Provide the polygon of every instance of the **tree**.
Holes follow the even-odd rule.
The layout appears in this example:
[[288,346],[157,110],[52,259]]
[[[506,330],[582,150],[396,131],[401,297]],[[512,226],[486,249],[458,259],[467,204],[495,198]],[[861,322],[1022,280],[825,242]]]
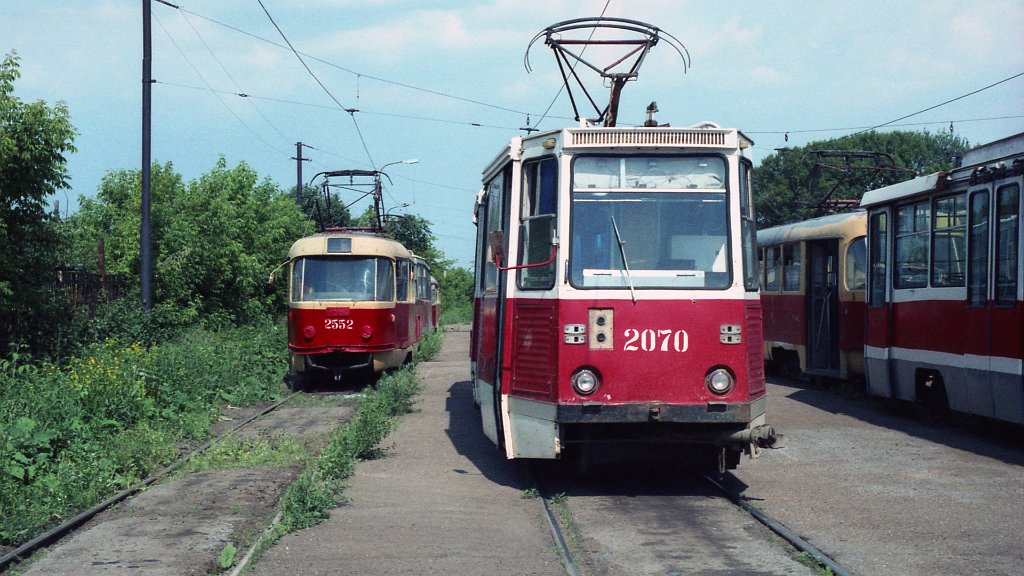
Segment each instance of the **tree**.
[[[886,133],[870,132],[824,141],[811,142],[806,147],[789,149],[766,157],[754,174],[754,186],[758,225],[763,228],[806,219],[823,214],[821,201],[827,199],[859,200],[866,191],[902,181],[911,177],[948,169],[954,165],[955,158],[969,148],[966,140],[944,132],[937,133],[896,131]],[[877,163],[873,157],[843,157],[820,155],[825,151],[867,151],[887,154],[892,162],[883,156]]]
[[67,107],[61,102],[51,107],[44,102],[24,103],[14,95],[14,83],[20,77],[18,56],[11,52],[0,63],[0,346],[6,347],[10,342],[23,341],[33,347],[43,344],[51,335],[47,334],[47,322],[55,318],[60,308],[60,301],[54,285],[56,269],[62,252],[62,239],[53,216],[48,210],[46,199],[55,192],[68,187],[66,154],[74,152],[73,140],[75,135]]
[[[352,218],[347,206],[336,195],[332,195],[329,203],[325,198],[320,188],[304,184],[302,192],[301,210],[311,221],[322,227],[346,227],[352,225]],[[294,186],[290,192],[294,197]]]
[[[245,322],[284,306],[282,290],[268,297],[263,290],[271,271],[286,259],[289,247],[294,240],[312,232],[313,225],[298,208],[293,197],[268,179],[260,180],[257,173],[244,163],[230,169],[222,156],[212,170],[186,185],[170,164],[152,166],[153,215],[154,314],[162,325],[178,326],[194,323],[220,324]],[[140,172],[134,169],[107,173],[96,199],[82,199],[80,212],[69,219],[68,227],[76,245],[71,253],[88,269],[95,265],[96,237],[103,236],[107,247],[107,271],[127,274],[137,281],[139,266]]]

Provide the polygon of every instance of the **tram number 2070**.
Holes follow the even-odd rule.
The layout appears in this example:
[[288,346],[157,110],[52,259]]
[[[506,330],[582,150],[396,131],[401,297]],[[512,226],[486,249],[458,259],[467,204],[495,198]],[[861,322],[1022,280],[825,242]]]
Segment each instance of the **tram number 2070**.
[[640,330],[631,328],[624,331],[625,338],[624,351],[664,351],[686,352],[688,348],[688,333],[684,330],[660,329],[650,329]]

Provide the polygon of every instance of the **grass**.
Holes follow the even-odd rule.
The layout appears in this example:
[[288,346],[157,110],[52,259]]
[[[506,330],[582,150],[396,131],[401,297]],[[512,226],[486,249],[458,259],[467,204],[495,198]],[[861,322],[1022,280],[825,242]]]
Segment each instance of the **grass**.
[[281,518],[257,545],[253,558],[254,563],[271,546],[285,534],[312,526],[325,520],[332,509],[344,502],[345,482],[354,471],[358,461],[381,457],[388,449],[381,444],[395,427],[400,416],[414,411],[415,397],[420,388],[415,376],[415,364],[432,359],[439,351],[443,342],[443,333],[436,331],[427,335],[416,356],[416,362],[394,373],[381,376],[375,388],[369,389],[360,400],[354,417],[334,431],[327,445],[287,489],[280,502]]
[[208,435],[209,425],[224,404],[244,405],[281,396],[280,382],[285,368],[286,335],[282,324],[269,322],[259,326],[227,329],[214,332],[195,329],[172,341],[147,346],[108,339],[93,345],[61,366],[39,363],[15,353],[0,361],[0,544],[16,546],[116,492],[134,484],[177,458],[183,445],[193,444]]
[[283,468],[302,466],[313,456],[310,447],[291,438],[279,437],[268,439],[258,439],[246,438],[235,435],[220,441],[189,461],[181,470],[188,472],[222,469],[266,466]]

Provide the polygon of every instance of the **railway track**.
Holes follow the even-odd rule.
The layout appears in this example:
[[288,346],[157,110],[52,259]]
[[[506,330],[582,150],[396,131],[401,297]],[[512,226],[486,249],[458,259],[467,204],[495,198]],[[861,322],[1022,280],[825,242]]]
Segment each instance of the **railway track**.
[[[700,472],[692,474],[693,481],[703,486],[708,493],[694,495],[700,499],[711,493],[718,499],[726,499],[733,505],[784,540],[804,558],[803,563],[813,563],[817,572],[839,576],[849,576],[849,572],[825,554],[768,514],[747,503],[744,498],[710,475]],[[543,472],[531,470],[540,496],[539,501],[568,576],[580,576],[584,571],[580,566],[586,559],[577,559],[574,550],[580,550],[580,541],[587,538],[586,528],[582,529],[571,520],[572,526],[565,526],[565,515],[557,512],[558,507],[567,507],[568,499],[565,492],[554,493],[552,488],[546,485]],[[645,526],[648,538],[652,534],[664,536],[678,529],[687,530],[678,526]],[[650,548],[635,553],[653,563],[657,561],[657,550]],[[691,555],[689,551],[682,551],[665,560],[669,564]],[[589,496],[601,489],[585,488],[578,491],[581,496]],[[693,514],[688,505],[681,504],[679,515]],[[637,568],[638,573],[656,573],[649,565]],[[633,499],[637,493],[621,495],[626,499]],[[737,573],[745,571],[744,567],[732,567]],[[666,500],[662,496],[657,502],[664,504]],[[628,542],[630,538],[624,535],[621,540]],[[611,494],[610,498],[617,499],[620,495]],[[668,574],[680,573],[669,569]],[[603,572],[599,567],[592,572]],[[683,499],[694,494],[677,497]],[[661,519],[672,514],[662,514]],[[707,544],[713,546],[718,542],[711,542]],[[648,546],[647,542],[636,545]],[[714,529],[705,529],[713,534]],[[614,521],[610,515],[606,520]],[[662,490],[657,487],[654,492]],[[690,487],[683,491],[691,491]],[[637,491],[643,493],[643,488]]]
[[181,458],[142,481],[104,500],[98,504],[80,513],[16,548],[0,558],[0,572],[5,571],[11,564],[27,559],[33,552],[57,542],[98,514],[125,500],[169,475],[191,460],[219,442],[235,434],[242,429],[291,401],[297,394],[291,393],[283,399],[265,408],[185,454]]

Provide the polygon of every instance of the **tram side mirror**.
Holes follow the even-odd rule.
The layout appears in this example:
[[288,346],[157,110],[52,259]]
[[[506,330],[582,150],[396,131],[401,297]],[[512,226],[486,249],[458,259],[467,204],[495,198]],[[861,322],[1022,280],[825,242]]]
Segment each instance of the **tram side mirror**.
[[275,292],[275,284],[274,286],[275,278],[275,272],[272,272],[268,278],[268,280],[264,287],[264,291],[265,295],[269,296]]
[[506,249],[504,239],[504,233],[501,229],[489,232],[489,240],[492,258],[493,262],[501,266],[506,260]]

